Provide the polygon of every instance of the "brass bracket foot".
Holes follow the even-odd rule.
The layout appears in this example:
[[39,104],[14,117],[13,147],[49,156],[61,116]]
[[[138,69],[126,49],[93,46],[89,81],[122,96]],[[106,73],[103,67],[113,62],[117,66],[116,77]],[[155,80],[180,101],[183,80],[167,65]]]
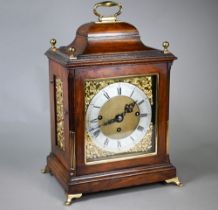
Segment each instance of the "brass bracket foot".
[[178,187],[182,187],[183,185],[181,181],[180,181],[178,177],[173,177],[175,178],[168,179],[164,181],[168,184],[172,184],[170,183],[177,185]]
[[52,173],[50,169],[49,169],[47,165],[42,169],[41,168],[41,173],[46,174],[46,173],[50,173],[51,176],[52,174]]
[[81,198],[82,196],[82,194],[66,194],[67,198],[65,202],[65,205],[68,206],[72,204],[72,200],[75,199]]

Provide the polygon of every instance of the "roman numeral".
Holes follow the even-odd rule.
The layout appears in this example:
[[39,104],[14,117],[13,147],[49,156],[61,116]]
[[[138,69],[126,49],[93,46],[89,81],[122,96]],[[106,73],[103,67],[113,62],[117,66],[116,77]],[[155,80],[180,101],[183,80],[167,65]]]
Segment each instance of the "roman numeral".
[[147,117],[149,115],[146,113],[142,113],[144,114],[140,114],[140,117]]
[[95,119],[94,119],[89,122],[94,123],[98,122],[98,119],[97,118]]
[[97,128],[89,128],[89,132],[91,132],[95,130]]
[[135,89],[133,89],[132,93],[131,91],[130,97],[132,97],[134,93]]
[[104,143],[104,147],[108,146],[109,140],[107,137]]
[[139,125],[137,128],[137,130],[138,130],[142,132],[144,129],[145,128]]
[[144,100],[140,101],[138,104],[139,106],[146,101]]
[[119,148],[123,147],[122,146],[120,141],[117,141],[117,147]]
[[135,141],[135,140],[131,135],[130,137],[133,142]]
[[102,108],[101,107],[93,105],[94,108],[98,109]]
[[109,101],[110,97],[107,92],[104,92],[103,96],[104,95]]
[[121,95],[122,94],[122,90],[121,87],[118,87],[117,89],[118,95]]
[[98,130],[96,130],[93,134],[96,139],[99,135],[100,133],[100,132],[99,128]]

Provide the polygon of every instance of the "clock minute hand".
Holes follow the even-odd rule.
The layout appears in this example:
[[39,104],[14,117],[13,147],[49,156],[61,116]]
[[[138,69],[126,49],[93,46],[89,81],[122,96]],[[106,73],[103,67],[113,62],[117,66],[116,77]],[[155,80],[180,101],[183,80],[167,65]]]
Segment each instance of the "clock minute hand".
[[122,122],[124,118],[124,114],[126,113],[119,113],[121,114],[117,114],[114,118],[109,120],[105,122],[101,125],[100,126],[100,127],[103,126],[109,125],[114,123],[117,122]]
[[109,125],[115,122],[116,122],[116,118],[112,118],[114,119],[111,119],[103,123],[101,126],[104,126]]

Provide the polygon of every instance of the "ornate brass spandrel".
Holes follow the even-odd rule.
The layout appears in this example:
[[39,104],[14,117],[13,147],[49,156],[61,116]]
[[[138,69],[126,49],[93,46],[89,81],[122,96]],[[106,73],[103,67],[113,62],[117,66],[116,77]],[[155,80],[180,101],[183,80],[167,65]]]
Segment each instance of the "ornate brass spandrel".
[[57,146],[62,150],[64,150],[64,106],[63,89],[63,83],[61,79],[57,78],[55,80],[55,86],[56,104],[56,138]]
[[[86,158],[88,162],[90,161],[94,161],[99,158],[102,159],[114,156],[115,155],[117,155],[117,153],[115,153],[107,151],[100,149],[94,144],[93,143],[86,131]],[[145,152],[146,154],[152,147],[152,135],[153,127],[152,122],[144,138],[137,144],[132,148],[126,152],[120,154],[136,154]]]
[[93,97],[102,89],[111,84],[118,82],[124,82],[132,84],[136,86],[142,90],[143,91],[144,91],[149,100],[152,106],[153,102],[152,87],[152,76],[142,76],[140,77],[125,78],[121,78],[102,80],[87,80],[85,83],[85,111],[86,111]]
[[139,152],[149,152],[149,151],[152,147],[152,132],[154,127],[152,123],[151,123],[147,132],[143,139],[131,149],[127,152],[129,153],[132,152],[130,153]]
[[[108,158],[112,158],[111,160],[118,159],[124,155],[134,157],[134,155],[151,154],[153,154],[152,149],[153,149],[152,138],[156,141],[156,137],[152,137],[155,126],[151,123],[147,132],[143,139],[141,141],[128,151],[124,153],[116,154],[112,152],[106,151],[99,148],[95,145],[86,131],[85,132],[85,144],[86,162],[89,163],[97,161],[101,162],[101,160],[105,160],[105,159],[109,160]],[[142,90],[146,95],[150,102],[152,106],[153,104],[152,81],[152,75],[147,75],[149,76],[141,76],[135,77],[121,78],[98,80],[87,80],[85,83],[85,111],[87,111],[89,105],[94,96],[102,89],[111,84],[118,82],[124,82],[132,84],[136,86]],[[156,148],[156,144],[155,142],[155,146]]]

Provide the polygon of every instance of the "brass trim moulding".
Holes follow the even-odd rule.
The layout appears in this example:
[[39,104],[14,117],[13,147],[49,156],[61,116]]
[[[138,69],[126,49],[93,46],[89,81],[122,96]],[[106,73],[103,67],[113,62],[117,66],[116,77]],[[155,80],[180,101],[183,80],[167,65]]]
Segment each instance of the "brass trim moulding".
[[167,126],[166,139],[166,152],[169,156],[170,146],[170,133],[169,120],[167,122]]
[[70,131],[70,138],[71,152],[71,169],[75,170],[76,166],[76,162],[75,147],[75,132],[74,131]]
[[73,201],[73,199],[78,199],[82,197],[82,194],[66,194],[67,200],[66,198],[65,205],[67,206],[71,205]]
[[108,64],[112,65],[131,64],[134,62],[136,64],[143,64],[143,65],[155,63],[166,62],[171,62],[176,59],[178,58],[174,56],[174,55],[170,53],[163,56],[163,51],[155,50],[143,51],[139,51],[132,53],[125,53],[103,54],[93,54],[87,55],[83,54],[77,55],[77,59],[69,59],[69,53],[67,53],[62,49],[58,50],[54,53],[53,51],[49,50],[45,53],[49,58],[59,62],[60,63],[66,67],[71,69],[75,68],[77,69],[86,67],[94,64],[96,66],[108,65]]

